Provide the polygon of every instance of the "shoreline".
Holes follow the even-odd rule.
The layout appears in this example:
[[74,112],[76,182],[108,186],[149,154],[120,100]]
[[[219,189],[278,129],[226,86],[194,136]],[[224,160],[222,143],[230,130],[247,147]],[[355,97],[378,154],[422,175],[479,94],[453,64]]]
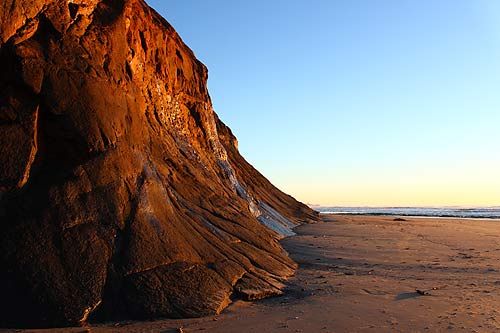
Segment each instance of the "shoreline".
[[329,215],[336,216],[336,215],[345,216],[362,216],[385,217],[394,217],[411,218],[434,219],[448,219],[467,220],[476,221],[474,220],[495,221],[500,221],[500,217],[468,217],[446,216],[447,215],[439,216],[412,215],[396,214],[389,214],[379,213],[381,214],[373,213],[350,213],[320,212],[318,211],[321,217]]
[[43,330],[0,330],[0,332],[46,333],[51,332],[135,333],[148,332],[178,332],[181,327],[183,332],[304,332],[443,332],[489,332],[500,330],[500,266],[500,224],[490,220],[429,218],[405,217],[405,221],[394,221],[395,216],[322,215],[324,222],[301,225],[294,229],[297,235],[284,238],[281,243],[299,267],[295,275],[289,280],[282,296],[254,302],[235,301],[219,315],[202,318],[95,324],[84,327]]

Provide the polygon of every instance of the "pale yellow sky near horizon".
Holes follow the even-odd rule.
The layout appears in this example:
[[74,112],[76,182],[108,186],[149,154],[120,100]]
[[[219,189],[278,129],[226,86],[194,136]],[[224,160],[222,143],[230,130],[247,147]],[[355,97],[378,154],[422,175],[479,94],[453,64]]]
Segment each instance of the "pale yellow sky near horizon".
[[339,168],[332,167],[327,172],[323,170],[311,175],[304,181],[291,184],[284,183],[285,179],[277,179],[276,185],[285,192],[305,203],[326,206],[494,206],[500,206],[500,176],[495,176],[500,167],[500,163],[492,161],[472,161],[468,162],[458,162],[454,165],[430,165],[426,168],[422,166],[405,170],[394,168],[389,168],[384,171],[375,170],[371,173],[352,173],[352,169],[343,171]]

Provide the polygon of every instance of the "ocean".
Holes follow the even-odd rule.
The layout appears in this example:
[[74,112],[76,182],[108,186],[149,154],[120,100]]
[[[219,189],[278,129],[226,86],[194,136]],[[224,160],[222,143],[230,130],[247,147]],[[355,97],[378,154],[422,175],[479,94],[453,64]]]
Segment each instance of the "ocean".
[[500,219],[500,206],[490,207],[322,207],[314,206],[313,208],[321,213],[340,214],[365,215],[387,215],[410,216],[433,217],[475,218]]

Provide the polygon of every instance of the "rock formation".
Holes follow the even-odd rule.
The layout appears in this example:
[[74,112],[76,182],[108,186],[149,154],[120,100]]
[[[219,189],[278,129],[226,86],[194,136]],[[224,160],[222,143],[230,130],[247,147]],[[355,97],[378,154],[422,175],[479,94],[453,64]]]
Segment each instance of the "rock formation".
[[4,0],[0,8],[0,327],[78,325],[89,319],[104,320],[193,317],[219,313],[235,295],[250,300],[280,293],[284,280],[297,268],[277,242],[279,238],[290,233],[295,224],[316,220],[316,213],[277,189],[239,155],[235,137],[214,113],[206,87],[207,71],[168,23],[141,0]]

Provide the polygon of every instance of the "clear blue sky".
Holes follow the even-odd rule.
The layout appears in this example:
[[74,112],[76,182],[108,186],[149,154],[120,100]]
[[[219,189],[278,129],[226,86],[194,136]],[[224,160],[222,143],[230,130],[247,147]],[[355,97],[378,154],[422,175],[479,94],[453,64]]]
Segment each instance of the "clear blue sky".
[[149,4],[167,19],[209,70],[209,89],[215,110],[236,135],[242,155],[278,187],[304,202],[328,205],[500,205],[500,1],[494,0],[300,0],[245,1],[231,0],[148,0]]

